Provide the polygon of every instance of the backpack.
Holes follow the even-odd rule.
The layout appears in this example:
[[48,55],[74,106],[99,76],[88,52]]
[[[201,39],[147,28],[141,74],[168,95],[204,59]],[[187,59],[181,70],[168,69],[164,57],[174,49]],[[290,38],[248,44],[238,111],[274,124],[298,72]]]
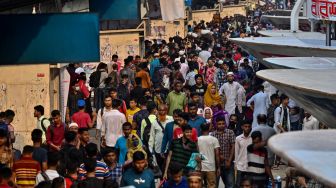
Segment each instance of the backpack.
[[41,171],[41,176],[43,177],[44,181],[49,182],[47,183],[52,183],[52,181],[46,173],[47,172]]
[[143,120],[145,120],[147,125],[146,126],[145,128],[142,136],[143,140],[143,144],[148,147],[148,143],[150,136],[150,132],[152,124],[151,123],[148,117],[147,117]]
[[48,121],[49,121],[49,125],[51,125],[52,120],[47,118],[43,118],[41,121],[41,126],[44,132],[46,133],[47,132],[47,128],[49,128],[45,126],[45,122]]
[[89,86],[94,88],[98,88],[101,82],[100,81],[101,73],[100,71],[96,71],[92,73],[89,78]]

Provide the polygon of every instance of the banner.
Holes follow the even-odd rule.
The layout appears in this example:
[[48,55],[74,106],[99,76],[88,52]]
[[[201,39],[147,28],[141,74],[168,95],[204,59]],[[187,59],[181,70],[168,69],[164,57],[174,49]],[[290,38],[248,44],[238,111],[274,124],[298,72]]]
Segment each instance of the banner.
[[181,19],[185,18],[185,4],[184,0],[160,0],[160,5],[161,9],[162,19],[164,21],[173,21],[177,19]]
[[87,62],[96,62],[100,60],[99,51],[99,20],[97,14],[87,13],[68,13],[64,14],[22,14],[0,15],[0,21],[1,25],[0,34],[1,38],[0,47],[0,64],[39,64],[62,63]]
[[66,66],[64,66],[60,68],[60,102],[61,110],[60,108],[62,119],[62,121],[65,122],[66,113],[68,98],[69,92],[70,80],[70,76],[66,68]]
[[336,21],[336,2],[329,0],[307,0],[307,16],[309,19],[322,20]]

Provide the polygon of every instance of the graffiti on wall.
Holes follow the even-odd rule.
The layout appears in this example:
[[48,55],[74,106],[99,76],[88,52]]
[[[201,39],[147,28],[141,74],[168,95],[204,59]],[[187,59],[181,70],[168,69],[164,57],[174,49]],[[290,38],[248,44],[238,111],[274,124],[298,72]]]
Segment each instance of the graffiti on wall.
[[166,35],[166,26],[152,26],[151,29],[151,35],[154,37],[161,38]]

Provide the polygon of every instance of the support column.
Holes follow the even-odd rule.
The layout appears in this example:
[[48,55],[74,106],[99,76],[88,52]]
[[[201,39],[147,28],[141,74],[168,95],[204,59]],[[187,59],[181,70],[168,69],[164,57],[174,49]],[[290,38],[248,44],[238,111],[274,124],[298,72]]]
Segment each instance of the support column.
[[331,46],[331,23],[329,22],[325,25],[327,26],[326,31],[326,46]]

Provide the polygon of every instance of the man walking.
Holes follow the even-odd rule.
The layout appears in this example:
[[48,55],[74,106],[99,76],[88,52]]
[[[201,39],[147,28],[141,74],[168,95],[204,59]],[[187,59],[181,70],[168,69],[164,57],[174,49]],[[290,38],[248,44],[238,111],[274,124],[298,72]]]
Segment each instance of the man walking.
[[121,104],[121,101],[117,99],[112,100],[111,96],[106,96],[104,101],[105,105],[105,107],[104,108],[99,110],[98,112],[97,125],[97,129],[101,131],[101,135],[102,145],[104,146],[113,147],[116,143],[117,139],[121,136],[122,136],[122,124],[126,122],[126,118],[125,115],[118,110]]
[[207,187],[210,188],[215,188],[216,186],[216,180],[220,175],[220,168],[219,147],[220,147],[218,139],[214,137],[209,135],[209,124],[202,124],[201,126],[202,134],[198,139],[198,144],[199,152],[203,155],[205,156],[205,160],[202,160],[202,168],[201,168],[204,179],[207,183]]
[[[216,119],[216,123],[217,129],[211,134],[218,139],[220,146],[220,153],[221,173],[221,177],[223,181],[226,188],[233,188],[234,186],[234,167],[233,163],[235,148],[235,135],[233,131],[226,128],[225,117],[219,117]],[[217,186],[219,183],[219,178],[217,178]]]
[[258,89],[258,92],[249,99],[247,103],[247,106],[250,107],[252,102],[254,103],[253,115],[253,119],[252,128],[256,128],[258,124],[257,121],[257,116],[260,114],[266,114],[269,106],[269,98],[267,94],[265,93],[264,92],[264,86],[262,85],[260,85]]
[[185,107],[187,103],[187,99],[185,94],[186,93],[182,92],[182,83],[177,81],[174,85],[174,90],[169,93],[167,97],[166,102],[168,106],[168,115],[173,115],[173,111],[176,109],[179,109],[184,110]]
[[163,138],[163,134],[165,130],[166,124],[173,121],[173,119],[171,116],[167,116],[167,111],[168,109],[166,105],[165,104],[161,104],[158,108],[158,115],[156,119],[153,123],[151,127],[149,141],[148,143],[150,152],[155,153],[155,158],[156,156],[157,162],[159,167],[163,167],[164,161],[160,154],[161,154],[161,150]]
[[246,120],[243,122],[241,127],[244,133],[236,137],[235,146],[235,164],[237,171],[236,183],[236,187],[240,187],[241,180],[243,175],[247,170],[248,165],[247,156],[247,148],[251,143],[252,145],[252,139],[250,134],[252,129],[251,126],[252,121]]
[[50,124],[50,121],[45,117],[44,116],[44,107],[42,105],[38,105],[34,107],[34,117],[38,118],[37,119],[36,128],[41,130],[42,132],[42,141],[43,143],[46,139],[46,133],[48,128]]
[[242,101],[238,101],[238,91],[240,87],[242,87],[238,82],[234,81],[234,74],[231,72],[230,71],[227,75],[227,82],[224,84],[222,86],[219,90],[219,94],[221,95],[225,95],[226,101],[225,106],[225,110],[230,114],[235,114],[237,104],[242,104]]

